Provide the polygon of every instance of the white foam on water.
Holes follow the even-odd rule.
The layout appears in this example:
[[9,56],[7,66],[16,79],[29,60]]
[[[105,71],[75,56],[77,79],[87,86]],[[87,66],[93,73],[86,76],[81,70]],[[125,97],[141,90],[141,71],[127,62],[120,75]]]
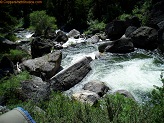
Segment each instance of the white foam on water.
[[28,33],[24,36],[27,38],[33,37],[31,36],[35,33]]
[[69,38],[67,42],[62,45],[63,47],[67,47],[71,45],[73,45],[79,43],[85,42],[85,39],[83,38],[73,39],[75,38]]
[[[107,64],[102,61],[98,61],[103,63],[95,64],[94,65],[94,61],[92,65],[92,70],[90,74],[80,83],[75,86],[68,91],[68,93],[76,92],[77,91],[82,90],[83,85],[88,82],[94,80],[99,80],[106,83],[111,89],[112,87],[112,91],[123,89],[128,91],[131,92],[138,102],[142,102],[143,98],[140,94],[150,92],[153,88],[154,90],[154,85],[161,87],[162,86],[162,82],[160,80],[160,75],[162,70],[164,70],[164,68],[161,68],[153,64],[153,58],[150,58],[146,59],[133,59],[129,61],[120,62],[116,63]],[[78,54],[76,55],[75,55],[72,61],[82,56],[82,54]]]

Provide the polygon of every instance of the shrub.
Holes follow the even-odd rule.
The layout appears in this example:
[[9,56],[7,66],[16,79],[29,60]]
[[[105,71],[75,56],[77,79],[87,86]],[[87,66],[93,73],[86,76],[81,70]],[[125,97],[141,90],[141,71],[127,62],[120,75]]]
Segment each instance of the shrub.
[[141,21],[143,26],[144,25],[147,23],[149,17],[149,13],[148,15],[149,11],[150,7],[151,9],[152,4],[152,0],[145,0],[142,2],[140,2],[140,4],[135,6],[134,9],[133,9],[131,14],[127,14],[125,13],[119,16],[118,18],[121,20],[125,20],[127,16],[128,17],[137,16]]
[[20,82],[25,80],[30,79],[30,76],[28,72],[25,71],[17,75],[13,75],[8,78],[4,78],[0,80],[0,97],[4,97],[5,99],[5,104],[7,105],[11,105],[16,104],[21,102],[21,100],[20,96],[18,92],[20,87]]
[[6,53],[2,56],[7,56],[10,60],[14,62],[14,63],[21,62],[23,58],[27,58],[31,56],[26,52],[22,50],[18,50],[16,49],[14,50],[10,50],[9,53]]
[[7,33],[9,34],[5,35],[6,40],[7,39],[15,42],[17,39],[18,41],[18,39],[15,34],[11,33]]
[[120,15],[119,18],[121,20],[126,20],[126,19],[131,17],[133,15],[127,14],[123,13],[125,14]]
[[92,20],[88,22],[89,27],[87,31],[83,32],[86,34],[90,34],[94,31],[96,30],[101,31],[103,31],[105,28],[106,24],[104,22],[100,22],[97,20]]
[[31,13],[30,16],[30,22],[31,28],[35,30],[37,34],[43,34],[46,28],[50,27],[51,28],[55,29],[57,28],[56,21],[55,17],[51,17],[47,15],[45,11],[35,11]]

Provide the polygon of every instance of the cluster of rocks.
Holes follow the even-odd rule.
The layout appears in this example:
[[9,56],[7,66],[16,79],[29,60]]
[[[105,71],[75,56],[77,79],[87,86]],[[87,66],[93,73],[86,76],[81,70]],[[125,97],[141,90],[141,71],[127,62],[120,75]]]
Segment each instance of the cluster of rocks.
[[[159,49],[160,51],[164,52],[164,12],[163,5],[164,7],[164,2],[160,0],[152,0],[153,6],[148,14],[149,14],[149,16],[147,24],[145,26],[141,26],[141,24],[140,20],[136,17],[128,18],[124,21],[119,20],[115,20],[106,25],[105,32],[107,36],[107,37],[112,41],[104,44],[100,44],[99,48],[101,52],[107,51],[106,52],[125,53],[131,52],[135,49],[133,48],[140,48],[144,49],[149,50]],[[126,41],[126,43],[122,43]]]

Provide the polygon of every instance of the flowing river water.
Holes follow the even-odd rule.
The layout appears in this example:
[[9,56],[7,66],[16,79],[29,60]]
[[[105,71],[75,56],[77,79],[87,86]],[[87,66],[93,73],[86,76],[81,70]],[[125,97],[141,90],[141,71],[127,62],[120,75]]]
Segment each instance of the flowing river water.
[[[160,78],[161,73],[164,71],[164,58],[156,51],[149,51],[138,49],[131,53],[124,54],[106,53],[102,53],[96,60],[95,58],[99,53],[97,44],[81,43],[75,46],[69,46],[67,47],[68,42],[71,40],[71,44],[84,41],[86,40],[78,39],[80,40],[74,39],[68,39],[70,40],[63,46],[65,47],[62,51],[63,56],[62,63],[62,67],[65,68],[69,66],[85,56],[89,56],[93,58],[94,60],[90,63],[92,69],[86,77],[79,83],[66,92],[68,94],[74,93],[75,92],[81,90],[84,84],[92,80],[98,80],[104,82],[108,86],[111,88],[111,92],[122,89],[129,91],[135,98],[140,103],[145,101],[148,100],[148,96],[154,87],[154,85],[157,86],[161,87],[162,85]],[[25,35],[29,35],[28,33]]]

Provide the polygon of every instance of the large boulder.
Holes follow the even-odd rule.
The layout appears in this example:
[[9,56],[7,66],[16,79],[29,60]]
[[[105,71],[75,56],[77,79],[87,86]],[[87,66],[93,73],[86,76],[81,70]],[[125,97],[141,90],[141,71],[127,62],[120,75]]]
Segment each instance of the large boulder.
[[157,34],[158,34],[157,30],[150,27],[143,26],[143,27],[138,28],[138,29],[133,32],[132,32],[130,36],[134,45],[134,47],[139,48],[147,49],[152,50],[156,48],[157,48],[157,43],[158,45],[157,38]]
[[137,28],[141,26],[141,22],[138,17],[134,16],[130,18],[127,18],[125,22],[126,27],[132,26],[137,27]]
[[76,38],[80,36],[80,32],[78,30],[74,29],[72,30],[67,34],[68,38],[72,38],[70,37],[75,38]]
[[40,57],[46,54],[50,53],[53,45],[48,41],[44,39],[38,38],[37,38],[33,39],[33,41],[31,43],[31,52],[32,58],[35,58]]
[[50,84],[42,81],[42,79],[38,77],[34,76],[32,76],[31,80],[28,80],[21,82],[21,88],[20,92],[22,97],[23,97],[23,100],[33,100],[35,102],[43,101],[48,99],[50,95]]
[[68,36],[66,35],[67,34],[62,31],[58,31],[57,34],[56,39],[55,37],[55,41],[64,43],[68,41]]
[[105,48],[110,45],[111,47],[113,45],[113,41],[109,41],[101,43],[98,45],[98,49],[100,53],[101,53],[105,52]]
[[99,81],[95,80],[90,82],[89,82],[85,84],[83,88],[84,90],[88,90],[94,92],[100,96],[101,97],[108,92],[109,88],[109,87],[104,84],[106,83]]
[[[133,43],[132,43],[130,38],[121,38],[117,40],[112,42],[113,43],[107,43],[103,44],[105,45],[101,44],[98,49],[102,51],[99,52],[105,51],[103,52],[119,53],[127,53],[135,51],[134,50],[134,48]],[[104,48],[104,50],[101,49]]]
[[86,90],[82,90],[84,91],[77,92],[73,94],[72,93],[72,98],[75,100],[77,100],[83,103],[86,103],[92,105],[96,104],[100,98],[99,95],[94,92]]
[[93,60],[92,59],[91,57],[85,57],[83,58],[69,67],[65,69],[64,69],[57,74],[52,78],[51,78],[50,82],[51,84],[51,88],[55,91],[65,91],[69,89],[81,81],[87,74],[91,69],[91,68],[89,63]]
[[163,8],[164,4],[164,1],[160,0],[160,1],[155,0],[153,3],[153,6],[150,12],[148,13],[150,13],[149,17],[148,21],[149,19],[148,24],[149,25],[156,25],[160,22],[164,20],[164,6]]
[[36,76],[42,77],[42,79],[48,79],[55,75],[58,71],[60,68],[61,61],[62,57],[62,55],[61,51],[56,51],[52,53],[50,53],[48,54],[38,58],[26,60],[27,61],[23,61],[21,67],[25,69],[31,73],[32,74]]
[[114,92],[114,94],[118,94],[117,93],[124,96],[128,98],[130,98],[134,100],[135,100],[134,96],[129,92],[126,90],[118,90]]
[[115,20],[117,21],[114,21],[108,24],[107,25],[105,29],[105,31],[108,39],[109,38],[111,40],[116,40],[120,38],[124,35],[126,29],[125,22],[126,21],[121,21]]
[[162,21],[157,24],[159,28],[159,29],[163,29],[164,27],[164,20]]
[[8,57],[4,56],[4,58],[3,56],[0,62],[0,79],[6,76],[8,76],[15,73],[14,68],[14,64]]
[[92,43],[96,43],[99,42],[99,37],[96,35],[92,36],[92,37],[87,39],[86,42]]
[[131,33],[135,31],[135,30],[138,28],[134,26],[129,26],[126,30],[125,32],[125,36],[128,37],[130,37]]
[[159,45],[158,43],[158,48],[163,54],[164,52],[164,27],[160,29],[159,28],[158,35],[158,41]]
[[17,44],[9,40],[2,37],[0,37],[0,52],[10,51],[8,50],[12,49],[16,49]]

